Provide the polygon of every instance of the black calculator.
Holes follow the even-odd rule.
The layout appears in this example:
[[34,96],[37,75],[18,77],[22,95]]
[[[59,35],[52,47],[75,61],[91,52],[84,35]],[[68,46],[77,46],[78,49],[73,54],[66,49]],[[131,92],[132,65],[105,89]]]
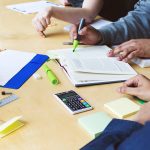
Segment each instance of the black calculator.
[[63,93],[58,93],[54,95],[60,103],[62,103],[67,110],[72,114],[75,114],[86,111],[91,110],[93,109],[91,105],[88,103],[75,92],[76,91],[71,90],[70,91],[62,92]]

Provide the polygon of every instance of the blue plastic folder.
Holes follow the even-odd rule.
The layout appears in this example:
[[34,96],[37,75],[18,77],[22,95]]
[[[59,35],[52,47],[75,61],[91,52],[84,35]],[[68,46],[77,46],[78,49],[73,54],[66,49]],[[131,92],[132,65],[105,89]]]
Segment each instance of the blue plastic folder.
[[8,88],[17,89],[21,87],[36,71],[50,58],[46,55],[37,54],[37,56],[36,54],[34,58],[33,56],[33,59],[27,64],[14,76],[2,87]]

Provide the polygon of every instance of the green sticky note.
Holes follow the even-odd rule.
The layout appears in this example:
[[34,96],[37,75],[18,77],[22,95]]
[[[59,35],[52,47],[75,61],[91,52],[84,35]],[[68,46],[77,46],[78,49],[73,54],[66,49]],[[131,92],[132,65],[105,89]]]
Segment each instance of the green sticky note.
[[113,119],[106,114],[107,113],[102,112],[98,112],[96,113],[82,117],[78,119],[79,124],[94,138],[98,137],[103,131],[111,121]]

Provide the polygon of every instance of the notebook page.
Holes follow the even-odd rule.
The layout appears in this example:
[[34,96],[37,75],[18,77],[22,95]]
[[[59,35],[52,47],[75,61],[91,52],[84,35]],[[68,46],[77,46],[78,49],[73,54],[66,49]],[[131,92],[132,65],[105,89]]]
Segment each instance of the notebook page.
[[111,74],[135,74],[135,72],[131,67],[130,65],[121,61],[119,61],[109,58],[75,58],[71,57],[73,58],[69,58],[67,64],[69,66],[75,71],[79,72],[94,73]]
[[21,52],[13,50],[8,50],[0,52],[0,85],[3,86],[14,76],[27,64],[37,55],[35,53]]

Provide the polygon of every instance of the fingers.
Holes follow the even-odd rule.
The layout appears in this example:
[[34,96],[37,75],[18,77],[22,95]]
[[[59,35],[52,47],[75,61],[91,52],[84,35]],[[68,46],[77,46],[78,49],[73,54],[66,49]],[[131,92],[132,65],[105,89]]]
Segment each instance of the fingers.
[[45,37],[45,36],[44,32],[50,23],[51,23],[50,18],[51,18],[50,13],[50,8],[47,8],[45,9],[36,15],[36,16],[33,20],[32,22],[36,30],[40,35],[40,36]]
[[80,30],[79,34],[84,36],[85,35],[89,34],[93,29],[96,30],[94,28],[90,26],[87,26],[85,27],[81,30]]
[[136,88],[123,86],[117,89],[117,90],[119,93],[133,95],[134,96],[138,96],[139,94],[139,88]]
[[77,26],[76,25],[72,25],[70,32],[70,36],[72,41],[77,38]]
[[115,56],[119,57],[117,59],[120,61],[128,62],[128,61],[137,56],[138,56],[139,51],[136,46],[135,43],[136,42],[132,42],[135,40],[131,40],[129,41],[124,43],[120,45],[114,49],[109,52],[108,55],[109,57],[113,57]]
[[39,22],[41,21],[34,21],[33,24],[37,32],[38,32],[40,36],[45,37],[45,35],[43,31],[45,30],[45,29],[41,23]]

